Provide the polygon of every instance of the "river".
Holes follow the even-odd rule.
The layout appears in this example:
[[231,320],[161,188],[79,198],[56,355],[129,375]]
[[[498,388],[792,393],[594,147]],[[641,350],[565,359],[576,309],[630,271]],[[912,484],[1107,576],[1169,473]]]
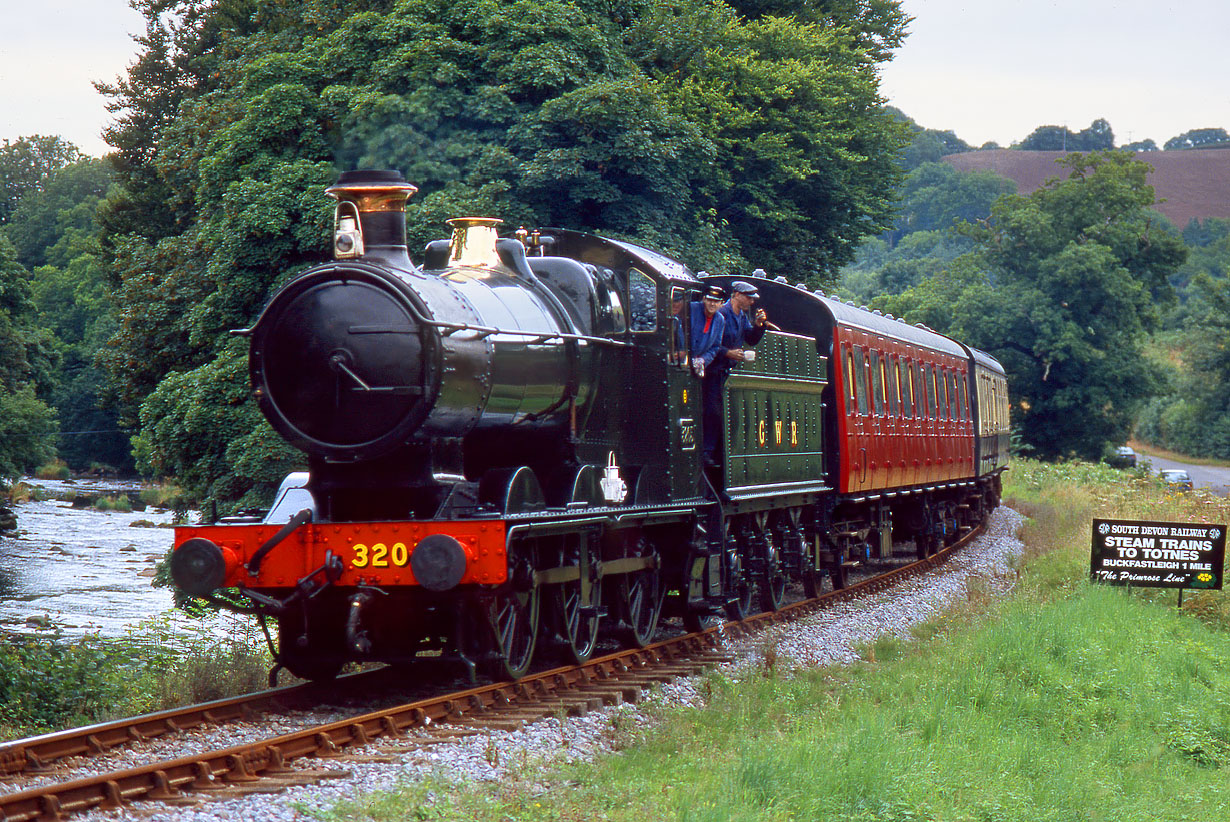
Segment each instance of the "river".
[[172,545],[171,512],[151,508],[142,512],[107,512],[90,509],[74,509],[69,500],[74,493],[118,492],[138,487],[132,483],[24,479],[27,484],[66,498],[14,504],[19,530],[17,537],[0,537],[0,632],[74,637],[92,633],[119,635],[131,626],[173,607],[170,589],[150,586],[154,566]]

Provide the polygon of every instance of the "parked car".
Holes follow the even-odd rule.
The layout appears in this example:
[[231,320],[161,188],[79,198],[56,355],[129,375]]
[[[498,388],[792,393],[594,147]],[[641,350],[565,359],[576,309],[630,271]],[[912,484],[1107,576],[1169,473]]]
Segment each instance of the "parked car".
[[1159,472],[1159,475],[1164,482],[1173,489],[1180,491],[1188,491],[1193,490],[1193,482],[1187,471],[1179,469],[1166,469]]
[[1114,454],[1106,459],[1107,463],[1113,467],[1120,468],[1134,468],[1137,464],[1137,456],[1135,451],[1129,446],[1121,446],[1116,449]]

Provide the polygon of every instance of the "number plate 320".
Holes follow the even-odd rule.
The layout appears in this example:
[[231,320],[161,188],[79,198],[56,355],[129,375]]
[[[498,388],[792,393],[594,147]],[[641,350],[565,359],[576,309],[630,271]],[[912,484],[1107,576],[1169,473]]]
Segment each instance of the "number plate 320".
[[397,542],[390,547],[384,543],[376,543],[370,546],[363,544],[354,544],[352,548],[353,556],[351,564],[355,568],[373,568],[404,567],[408,565],[410,552],[405,543]]

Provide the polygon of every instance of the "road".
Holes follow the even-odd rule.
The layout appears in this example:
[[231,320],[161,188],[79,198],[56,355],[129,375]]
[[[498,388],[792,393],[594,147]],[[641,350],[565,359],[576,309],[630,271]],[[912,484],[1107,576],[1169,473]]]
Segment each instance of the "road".
[[1230,493],[1230,467],[1225,467],[1194,465],[1160,457],[1149,456],[1141,453],[1138,459],[1150,461],[1155,473],[1163,469],[1182,469],[1187,470],[1193,481],[1193,485],[1197,488],[1207,488],[1214,493],[1224,496]]

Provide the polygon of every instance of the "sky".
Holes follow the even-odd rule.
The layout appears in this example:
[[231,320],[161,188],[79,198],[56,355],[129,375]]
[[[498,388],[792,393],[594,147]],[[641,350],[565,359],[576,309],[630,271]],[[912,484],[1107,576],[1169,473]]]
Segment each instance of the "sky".
[[1230,129],[1230,4],[1225,0],[1150,1],[1070,0],[1059,2],[1045,0],[904,0],[903,10],[914,18],[907,41],[882,72],[882,94],[923,127],[952,131],[972,146],[994,141],[1005,147],[1028,136],[1039,125],[1061,125],[1079,132],[1100,117],[1110,122],[1118,145],[1151,138],[1161,147],[1166,140],[1191,129],[1209,127]]
[[[1005,147],[1022,139],[1040,125],[1065,125],[1078,132],[1100,117],[1110,121],[1118,144],[1151,138],[1161,145],[1172,136],[1196,128],[1230,126],[1230,4],[1227,0],[1147,1],[1050,0],[904,0],[903,9],[914,18],[905,44],[881,71],[883,96],[924,127],[952,131],[972,146],[994,141]],[[0,141],[37,134],[60,135],[91,155],[100,156],[109,149],[100,136],[110,116],[91,82],[113,82],[135,59],[137,48],[131,37],[143,31],[143,19],[122,0],[0,0]]]

